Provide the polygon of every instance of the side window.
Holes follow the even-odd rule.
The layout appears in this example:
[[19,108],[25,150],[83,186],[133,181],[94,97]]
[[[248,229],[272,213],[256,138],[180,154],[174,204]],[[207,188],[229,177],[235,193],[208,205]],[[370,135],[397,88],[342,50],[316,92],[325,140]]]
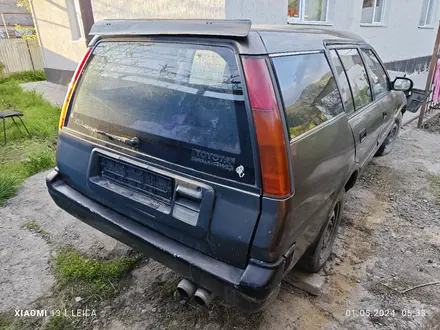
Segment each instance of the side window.
[[372,102],[371,92],[367,74],[361,57],[357,49],[339,49],[337,51],[347,74],[353,95],[354,102],[356,110]]
[[330,50],[331,59],[336,69],[337,79],[340,87],[342,99],[345,105],[347,113],[351,113],[354,112],[354,106],[353,99],[348,80],[345,72],[341,62],[338,55],[335,50]]
[[275,68],[284,102],[289,130],[292,138],[312,129],[337,115],[343,111],[342,101],[333,76],[325,56],[322,52],[318,54],[309,54],[279,57],[273,59],[273,63]]
[[382,66],[379,61],[375,55],[371,50],[367,49],[361,49],[369,75],[371,84],[375,98],[379,98],[380,97],[388,92],[388,79],[386,74]]

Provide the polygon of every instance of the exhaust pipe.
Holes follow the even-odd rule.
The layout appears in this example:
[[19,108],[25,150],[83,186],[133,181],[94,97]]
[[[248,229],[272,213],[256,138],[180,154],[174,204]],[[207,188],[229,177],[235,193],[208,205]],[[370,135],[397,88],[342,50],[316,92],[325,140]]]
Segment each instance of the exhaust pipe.
[[195,291],[194,299],[197,304],[204,307],[208,308],[210,305],[214,297],[214,295],[209,291],[202,288],[198,288],[196,292]]
[[190,281],[189,280],[184,278],[179,283],[177,287],[177,291],[178,291],[181,298],[183,299],[187,299],[192,296],[193,296],[196,289],[195,285]]

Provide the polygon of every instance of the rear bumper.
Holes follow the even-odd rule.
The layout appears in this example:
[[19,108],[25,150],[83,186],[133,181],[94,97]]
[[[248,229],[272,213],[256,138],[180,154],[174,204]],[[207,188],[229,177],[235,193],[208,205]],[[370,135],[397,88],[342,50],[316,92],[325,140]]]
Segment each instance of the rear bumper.
[[247,312],[254,312],[260,310],[275,299],[278,293],[285,266],[285,259],[272,264],[263,263],[252,259],[245,269],[240,269],[210,257],[156,232],[125,216],[110,209],[94,201],[66,184],[56,170],[48,175],[46,181],[50,195],[58,206],[84,222],[104,233],[136,249],[155,260],[181,274],[198,285],[209,290],[230,304],[234,305]]

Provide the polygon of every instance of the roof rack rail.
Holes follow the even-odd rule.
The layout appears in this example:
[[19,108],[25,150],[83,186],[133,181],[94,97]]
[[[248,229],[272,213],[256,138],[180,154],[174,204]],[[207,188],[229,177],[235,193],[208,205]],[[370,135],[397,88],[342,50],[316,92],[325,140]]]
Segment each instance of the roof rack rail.
[[105,19],[97,22],[93,25],[89,34],[105,36],[112,35],[191,35],[245,37],[248,35],[251,27],[251,20],[224,20],[218,19],[214,20],[194,19],[196,20],[168,19]]

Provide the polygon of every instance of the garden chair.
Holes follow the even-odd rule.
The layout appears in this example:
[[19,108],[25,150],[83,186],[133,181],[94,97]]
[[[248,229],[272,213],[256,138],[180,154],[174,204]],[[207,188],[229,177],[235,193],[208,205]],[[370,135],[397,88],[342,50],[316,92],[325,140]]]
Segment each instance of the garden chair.
[[30,137],[32,136],[31,135],[21,118],[24,115],[20,112],[16,111],[12,110],[13,111],[0,111],[0,117],[3,121],[4,145],[7,141],[6,132],[6,118],[11,118],[14,123],[21,134],[23,134],[18,124],[15,120],[14,117],[16,117],[20,120],[22,125],[25,129],[29,136]]

